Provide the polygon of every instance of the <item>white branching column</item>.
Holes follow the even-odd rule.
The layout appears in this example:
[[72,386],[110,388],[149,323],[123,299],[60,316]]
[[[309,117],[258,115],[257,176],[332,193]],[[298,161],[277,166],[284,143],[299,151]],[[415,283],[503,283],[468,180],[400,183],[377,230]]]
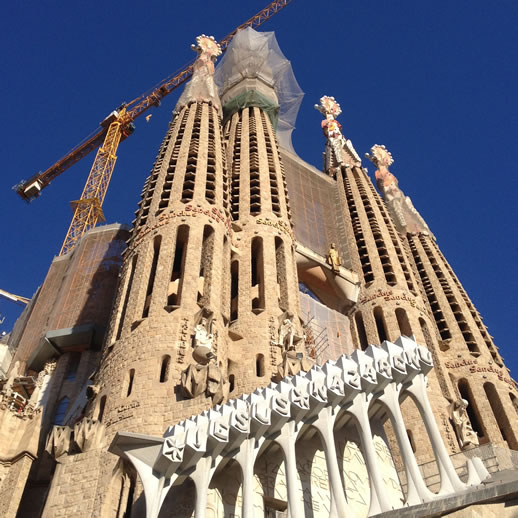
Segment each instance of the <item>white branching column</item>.
[[[251,518],[254,509],[253,466],[265,444],[278,444],[284,456],[289,518],[303,516],[303,489],[298,475],[299,452],[293,447],[309,422],[321,431],[329,474],[331,504],[330,517],[354,516],[347,498],[337,462],[333,434],[325,433],[324,429],[333,430],[338,416],[347,416],[355,425],[362,439],[362,448],[371,489],[370,516],[396,508],[454,494],[469,487],[460,481],[441,441],[426,393],[426,378],[433,366],[429,350],[402,336],[396,343],[386,342],[380,346],[370,346],[364,351],[356,351],[351,357],[346,355],[303,373],[230,401],[207,414],[195,416],[168,429],[163,438],[120,433],[115,438],[109,450],[133,463],[142,480],[145,490],[148,518],[157,518],[164,500],[189,475],[198,489],[193,506],[196,518],[204,518],[206,514],[207,491],[211,484],[211,479],[220,466],[227,466],[230,458],[238,462],[242,475],[242,505],[235,510],[246,518]],[[388,489],[380,475],[379,458],[372,444],[371,426],[376,425],[383,408],[390,416],[401,444],[407,441],[406,424],[397,409],[400,394],[409,394],[416,399],[433,446],[434,454],[441,465],[441,488],[438,495],[431,494],[424,483],[411,448],[404,447],[405,467],[412,485],[404,505],[400,498],[396,504],[388,499]],[[479,460],[468,461],[469,485],[478,485],[488,474]]]

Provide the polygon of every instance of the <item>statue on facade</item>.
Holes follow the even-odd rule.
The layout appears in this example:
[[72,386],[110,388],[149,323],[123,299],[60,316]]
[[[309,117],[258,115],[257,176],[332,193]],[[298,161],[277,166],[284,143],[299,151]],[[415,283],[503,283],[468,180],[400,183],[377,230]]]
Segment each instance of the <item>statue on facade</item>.
[[371,154],[366,153],[366,157],[378,168],[375,173],[376,181],[378,187],[384,199],[398,229],[406,233],[423,232],[431,233],[428,226],[413,205],[410,197],[406,196],[399,187],[397,178],[388,170],[394,161],[392,156],[385,146],[381,145],[374,145],[371,149]]
[[189,365],[181,374],[181,384],[184,394],[190,398],[194,398],[200,395],[204,394],[212,399],[213,404],[222,404],[227,400],[229,392],[230,385],[214,357],[208,365],[194,364]]
[[450,417],[454,425],[454,427],[458,440],[460,446],[462,450],[470,449],[479,446],[479,441],[477,433],[473,429],[466,410],[469,403],[464,399],[460,399],[450,404]]
[[221,367],[218,363],[215,349],[216,341],[215,320],[213,316],[213,312],[204,307],[198,315],[197,322],[194,328],[192,356],[195,362],[190,364],[181,374],[181,385],[184,393],[188,398],[193,398],[203,394],[211,398],[214,404],[219,404],[224,402],[228,398],[229,390],[229,383],[226,376]]
[[212,313],[204,310],[201,314],[200,318],[194,329],[193,346],[194,347],[193,354],[193,358],[199,363],[206,366],[215,355],[213,351],[214,341],[214,335],[213,331],[215,322],[213,318],[211,317]]
[[297,374],[301,371],[306,371],[311,368],[312,362],[306,358],[305,352],[296,352],[297,346],[300,350],[301,341],[303,345],[305,341],[305,336],[298,334],[293,319],[293,315],[284,314],[279,328],[279,332],[278,341],[273,343],[281,348],[281,353],[282,361],[278,366],[278,370],[273,379],[279,380],[287,376],[292,376]]
[[188,82],[175,108],[175,112],[179,113],[182,107],[187,105],[192,102],[207,102],[212,104],[219,109],[220,103],[217,86],[214,81],[214,64],[217,58],[222,52],[220,45],[215,40],[213,36],[207,36],[203,34],[196,38],[196,45],[192,44],[191,48],[199,54],[193,66],[193,75],[191,81]]
[[333,272],[337,273],[340,271],[340,267],[342,263],[340,256],[336,247],[335,243],[331,243],[330,247],[328,251],[327,259],[327,263],[332,267]]
[[350,165],[351,162],[356,165],[360,164],[361,160],[352,145],[351,141],[345,138],[341,131],[341,125],[336,119],[341,113],[341,107],[334,97],[324,96],[320,100],[320,105],[314,105],[315,108],[323,114],[325,118],[321,123],[322,129],[328,141],[326,146],[325,159],[325,169],[327,173],[334,177],[339,167],[343,165]]

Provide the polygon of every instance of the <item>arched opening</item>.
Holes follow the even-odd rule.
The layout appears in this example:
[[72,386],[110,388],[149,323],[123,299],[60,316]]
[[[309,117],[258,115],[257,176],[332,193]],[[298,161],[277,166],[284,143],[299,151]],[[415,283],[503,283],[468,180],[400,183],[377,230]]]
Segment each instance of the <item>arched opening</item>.
[[203,235],[200,263],[199,280],[199,286],[197,298],[198,303],[202,306],[209,304],[212,275],[212,267],[214,252],[215,233],[213,228],[209,225],[205,225]]
[[264,355],[262,354],[257,354],[256,357],[256,376],[259,377],[264,377],[265,373],[265,368]]
[[363,319],[362,313],[358,310],[355,314],[355,320],[359,343],[361,350],[365,350],[368,346],[368,342],[367,335]]
[[103,417],[105,409],[107,398],[107,396],[105,395],[101,397],[97,414],[97,421],[102,422]]
[[133,507],[136,479],[136,474],[132,466],[120,460],[113,470],[113,474],[107,490],[102,510],[102,516],[108,518],[130,518]]
[[493,383],[487,381],[483,386],[487,398],[503,439],[507,442],[508,446],[513,449],[517,449],[518,445],[513,432],[513,429],[508,416],[503,406],[497,391]]
[[53,421],[54,426],[55,425],[61,426],[65,425],[65,418],[68,407],[69,402],[69,398],[65,396],[60,400],[56,409]]
[[376,325],[379,341],[380,345],[384,341],[388,339],[388,335],[387,333],[385,320],[382,308],[378,306],[374,309],[373,313]]
[[406,431],[412,450],[415,455],[416,452],[416,447],[414,438],[413,433],[410,429],[407,429]]
[[186,225],[182,225],[178,229],[176,239],[174,256],[168,291],[167,306],[172,307],[176,307],[180,305],[184,273],[188,239],[189,235],[189,227]]
[[408,317],[406,311],[402,308],[397,308],[395,312],[399,328],[401,335],[408,337],[412,336],[412,331]]
[[252,238],[251,249],[251,290],[252,310],[255,312],[259,312],[265,310],[264,279],[263,239],[259,237]]
[[275,239],[276,270],[278,291],[279,289],[278,297],[279,307],[284,310],[288,310],[288,293],[287,278],[286,263],[285,248],[284,241],[278,235]]
[[267,517],[276,516],[275,511],[287,511],[287,490],[286,469],[283,450],[275,441],[265,441],[262,446],[256,459],[254,466],[254,493],[253,498],[254,516],[263,516]]
[[518,399],[513,393],[509,393],[509,396],[514,407],[518,415]]
[[433,347],[432,336],[426,323],[424,319],[419,317],[419,321],[421,329],[425,342],[426,345],[429,350],[433,350]]
[[134,381],[135,369],[130,369],[128,376],[127,390],[126,397],[128,397],[131,395]]
[[124,321],[126,315],[127,309],[132,287],[136,266],[138,256],[134,255],[131,262],[130,271],[129,275],[127,278],[127,283],[125,289],[124,300],[121,312],[119,316],[119,320],[117,329],[116,340],[120,339],[122,332]]
[[81,352],[73,352],[69,354],[69,359],[67,367],[67,373],[64,381],[74,381],[76,378],[77,372],[81,358]]
[[183,478],[180,482],[173,485],[168,492],[160,509],[159,518],[169,518],[173,516],[176,518],[191,518],[194,514],[196,498],[196,490],[195,485],[191,478]]
[[153,241],[153,255],[149,277],[148,282],[145,301],[142,315],[142,319],[148,317],[154,285],[156,274],[159,256],[161,243],[161,236],[156,236]]
[[297,437],[296,446],[296,453],[298,477],[300,481],[304,510],[304,517],[321,516],[317,511],[326,511],[325,504],[331,501],[330,484],[328,478],[326,459],[325,452],[320,434],[313,426],[306,425],[300,431]]
[[236,375],[233,374],[229,375],[229,392],[231,393],[234,391],[235,387],[235,376]]
[[231,299],[230,318],[232,322],[238,319],[239,287],[239,263],[237,260],[233,260],[231,266]]
[[242,492],[242,472],[238,463],[233,459],[228,462],[221,462],[214,474],[209,485],[207,497],[207,516],[222,517],[226,517],[241,516]]
[[160,372],[160,383],[164,383],[168,380],[170,361],[171,358],[170,355],[164,355],[162,358]]
[[458,382],[458,388],[461,398],[467,401],[468,405],[466,410],[473,429],[479,437],[480,444],[488,442],[488,438],[480,418],[480,413],[468,383],[466,379],[460,379]]

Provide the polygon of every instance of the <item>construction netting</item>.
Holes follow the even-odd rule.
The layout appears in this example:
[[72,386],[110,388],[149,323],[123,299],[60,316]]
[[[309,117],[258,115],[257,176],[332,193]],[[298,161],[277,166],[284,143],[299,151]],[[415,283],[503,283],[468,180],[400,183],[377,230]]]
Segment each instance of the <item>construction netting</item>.
[[304,94],[297,83],[289,60],[285,57],[280,49],[273,32],[258,32],[249,27],[238,32],[229,45],[224,56],[217,66],[214,78],[221,94],[244,79],[258,79],[262,82],[273,87],[278,98],[279,110],[277,125],[277,138],[281,146],[293,150],[291,139],[291,134],[294,128],[298,111]]

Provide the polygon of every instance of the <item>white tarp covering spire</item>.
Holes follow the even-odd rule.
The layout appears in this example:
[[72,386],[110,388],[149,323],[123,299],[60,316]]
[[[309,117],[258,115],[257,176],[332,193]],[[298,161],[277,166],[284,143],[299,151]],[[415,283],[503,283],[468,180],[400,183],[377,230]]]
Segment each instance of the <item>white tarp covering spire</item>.
[[230,88],[246,79],[257,79],[262,83],[274,89],[279,107],[279,111],[277,123],[277,137],[280,145],[293,151],[291,136],[302,99],[304,95],[297,82],[290,63],[280,49],[273,32],[258,32],[251,28],[247,28],[238,32],[229,45],[224,56],[216,68],[214,78],[223,98]]

